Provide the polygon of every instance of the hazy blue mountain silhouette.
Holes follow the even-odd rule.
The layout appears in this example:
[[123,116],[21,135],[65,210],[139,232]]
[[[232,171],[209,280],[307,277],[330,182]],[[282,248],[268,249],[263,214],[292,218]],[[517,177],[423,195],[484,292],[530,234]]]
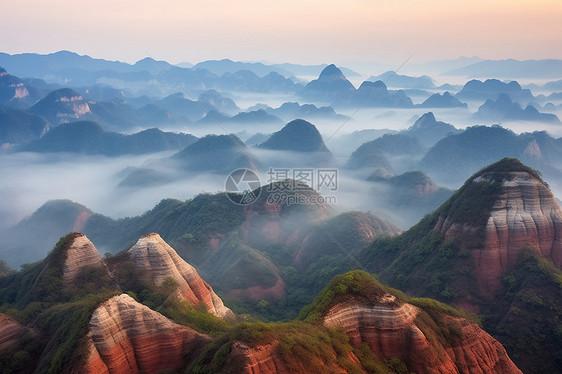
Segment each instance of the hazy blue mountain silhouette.
[[478,119],[497,122],[506,121],[528,121],[552,123],[559,123],[560,121],[556,115],[548,113],[541,113],[533,105],[527,105],[524,110],[518,103],[512,101],[510,97],[506,94],[500,94],[496,100],[488,99],[478,110],[478,112],[473,116]]
[[467,108],[467,104],[462,102],[453,96],[447,91],[442,94],[436,93],[432,95],[428,98],[422,103],[416,106],[423,108],[453,108],[457,107],[462,108]]

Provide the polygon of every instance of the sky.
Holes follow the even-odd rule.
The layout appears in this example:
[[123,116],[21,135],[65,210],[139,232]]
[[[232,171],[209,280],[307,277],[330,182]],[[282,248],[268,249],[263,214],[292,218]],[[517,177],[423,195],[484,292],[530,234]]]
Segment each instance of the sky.
[[148,56],[174,63],[187,61],[193,63],[206,60],[227,58],[244,61],[288,62],[305,64],[326,63],[372,62],[398,64],[413,56],[415,62],[457,58],[461,56],[477,56],[488,59],[529,59],[562,58],[562,3],[558,0],[493,0],[450,1],[442,0],[348,0],[344,1],[324,0],[257,0],[197,0],[80,0],[4,0],[1,8],[3,15],[0,25],[0,51],[13,54],[27,52],[46,53],[67,50],[100,58],[132,62]]

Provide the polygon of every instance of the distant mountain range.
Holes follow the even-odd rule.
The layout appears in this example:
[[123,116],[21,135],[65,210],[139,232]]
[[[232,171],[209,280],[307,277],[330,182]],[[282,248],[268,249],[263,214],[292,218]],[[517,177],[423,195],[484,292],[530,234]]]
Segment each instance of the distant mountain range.
[[24,111],[0,107],[0,145],[4,145],[8,146],[16,144],[22,144],[38,138],[48,130],[49,126],[48,122],[41,116]]
[[524,121],[550,123],[560,123],[559,118],[554,114],[540,112],[532,105],[527,105],[524,110],[518,103],[513,102],[507,94],[503,93],[497,97],[497,100],[488,99],[483,105],[479,107],[478,112],[473,115],[475,119],[499,122],[506,121]]
[[28,85],[21,79],[9,73],[4,68],[0,67],[0,104],[8,105],[15,108],[26,108],[32,105],[37,100],[38,94],[32,87]]
[[94,122],[82,121],[63,124],[49,131],[42,137],[23,146],[19,150],[35,152],[65,152],[94,155],[98,154],[102,155],[113,156],[128,154],[140,154],[153,153],[168,150],[181,150],[198,139],[192,135],[164,132],[155,128],[129,135],[106,131],[98,124]]
[[387,87],[403,88],[418,89],[431,89],[436,87],[431,77],[425,75],[417,77],[397,74],[396,72],[392,71],[388,71],[384,73],[377,76],[370,76],[367,80],[372,82],[381,81],[385,83]]
[[[184,68],[172,65],[164,61],[157,61],[151,58],[145,58],[132,65],[126,63],[93,58],[66,51],[61,51],[56,53],[46,55],[34,54],[23,54],[11,55],[4,53],[0,53],[0,65],[16,76],[46,79],[51,83],[57,83],[75,88],[99,84],[104,84],[140,94],[147,94],[160,96],[170,94],[170,89],[181,89],[178,85],[186,87],[197,94],[210,88],[256,92],[296,92],[301,86],[277,73],[275,68],[271,68],[267,74],[260,76],[251,70],[252,65],[239,65],[250,69],[243,69],[216,74],[201,68]],[[314,71],[320,71],[318,66]]]
[[305,104],[301,105],[297,102],[286,102],[277,108],[271,108],[270,106],[263,104],[257,104],[249,108],[248,110],[252,110],[263,109],[268,113],[276,116],[287,122],[299,118],[311,121],[314,120],[338,120],[343,121],[349,117],[336,113],[332,107],[318,107],[313,104]]
[[487,60],[481,61],[465,66],[450,70],[444,73],[446,75],[453,75],[470,77],[489,78],[495,77],[500,78],[533,78],[537,79],[554,78],[560,79],[560,71],[562,71],[562,60],[553,59],[537,60],[526,60],[522,61],[511,59],[505,60]]
[[462,100],[471,100],[484,101],[489,99],[496,100],[499,94],[506,94],[510,96],[512,100],[521,103],[527,103],[533,100],[533,96],[530,90],[521,88],[518,82],[512,81],[508,83],[502,82],[496,79],[488,79],[484,81],[472,80],[466,83],[461,90],[461,91],[456,94],[455,97]]
[[417,105],[417,107],[426,108],[463,108],[467,109],[467,104],[462,102],[456,98],[447,91],[442,94],[437,93],[432,95],[428,98],[422,103]]
[[403,108],[414,107],[411,99],[402,91],[390,91],[382,81],[373,82],[365,81],[357,90],[353,85],[345,76],[342,71],[332,64],[326,67],[317,79],[310,82],[299,93],[302,98],[309,101],[324,103],[328,103],[335,108],[346,107],[405,107]]
[[263,126],[268,125],[279,126],[285,124],[280,118],[261,109],[244,112],[241,112],[231,117],[226,116],[219,112],[213,110],[208,112],[201,120],[197,121],[197,125],[205,125],[222,126],[222,124],[235,124],[253,127],[254,126]]
[[556,139],[544,131],[517,135],[513,131],[497,126],[475,126],[468,127],[465,131],[443,138],[432,147],[420,161],[419,167],[440,183],[459,184],[473,173],[488,164],[504,157],[516,157],[538,169],[550,180],[561,181],[562,176],[558,166],[559,157],[562,157],[562,138]]
[[[282,75],[287,78],[291,76],[316,76],[328,65],[302,65],[285,63],[283,64],[266,64],[259,62],[245,62],[233,61],[229,59],[221,60],[210,60],[198,63],[191,67],[194,69],[205,69],[219,76],[228,73],[234,73],[243,70],[251,71],[262,78],[272,72]],[[348,76],[357,77],[361,75],[349,69],[341,68]]]

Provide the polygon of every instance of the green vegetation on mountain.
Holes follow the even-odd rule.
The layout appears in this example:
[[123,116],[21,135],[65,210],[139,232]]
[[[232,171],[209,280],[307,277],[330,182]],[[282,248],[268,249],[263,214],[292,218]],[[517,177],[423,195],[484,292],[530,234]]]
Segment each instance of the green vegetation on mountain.
[[141,236],[150,232],[158,232],[186,261],[196,264],[205,257],[204,249],[214,233],[225,234],[237,228],[244,221],[244,213],[241,207],[233,204],[225,194],[201,194],[190,200],[184,201],[169,199],[163,200],[151,210],[140,216],[126,218],[115,220],[105,216],[96,214],[89,219],[84,229],[89,238],[96,243],[97,247],[114,253],[129,247]]
[[[508,267],[508,272],[503,275],[503,286],[491,299],[484,297],[478,285],[476,266],[471,253],[484,247],[485,229],[492,209],[502,190],[503,183],[512,179],[515,172],[524,172],[535,178],[547,187],[539,172],[526,166],[516,159],[506,158],[478,171],[443,205],[400,236],[392,238],[377,238],[372,244],[358,252],[356,256],[359,262],[366,265],[368,270],[377,273],[381,280],[392,286],[418,296],[429,297],[453,304],[460,302],[479,307],[484,327],[502,343],[516,364],[526,373],[558,372],[562,369],[561,332],[559,327],[562,310],[562,271],[546,260],[540,258],[531,250],[521,252],[517,265]],[[452,237],[447,239],[435,229],[444,219],[465,228],[462,237]]]
[[[542,181],[538,172],[524,165],[516,159],[504,158],[496,163],[482,169],[474,175],[439,208],[397,238],[378,238],[368,247],[362,250],[358,256],[360,262],[369,264],[368,269],[380,275],[381,279],[396,287],[422,295],[436,298],[448,302],[453,302],[460,296],[470,295],[476,302],[478,299],[476,285],[473,275],[473,268],[468,247],[477,247],[484,238],[483,233],[493,205],[498,198],[504,179],[513,177],[509,172],[526,172]],[[474,228],[472,234],[461,239],[445,239],[442,234],[434,230],[439,220],[446,218],[452,223],[466,224]],[[482,176],[486,176],[486,180],[474,181]]]
[[502,343],[515,363],[520,363],[522,369],[527,373],[553,373],[562,371],[562,271],[546,260],[538,257],[533,250],[529,249],[523,251],[515,268],[506,274],[503,278],[502,287],[496,296],[495,301],[483,315],[483,326]]
[[445,315],[449,315],[464,318],[478,322],[477,317],[455,308],[432,299],[409,297],[401,291],[392,288],[382,283],[373,275],[361,270],[354,270],[343,274],[335,276],[330,282],[318,295],[313,302],[301,310],[298,319],[310,323],[318,323],[331,307],[339,303],[351,300],[367,305],[377,304],[379,298],[386,294],[390,294],[396,297],[400,302],[413,304],[423,310],[432,317],[435,321],[439,321]]
[[[19,272],[0,278],[0,312],[10,316],[24,325],[32,325],[42,332],[41,336],[30,338],[22,337],[21,350],[7,354],[2,358],[6,360],[5,372],[16,372],[59,373],[79,362],[87,352],[85,341],[88,330],[88,325],[92,312],[104,301],[115,295],[120,293],[107,274],[90,267],[83,267],[78,274],[75,283],[67,284],[63,278],[63,268],[68,247],[78,234],[72,233],[61,239],[45,259],[39,262],[25,266]],[[20,363],[22,357],[27,357],[29,362]]]
[[[199,373],[240,372],[243,362],[233,353],[233,346],[236,342],[241,343],[248,347],[271,347],[272,353],[278,359],[292,372],[300,372],[304,371],[320,373],[338,367],[349,373],[362,373],[365,369],[371,373],[408,373],[406,365],[398,358],[386,359],[375,356],[365,343],[356,349],[349,344],[349,338],[340,330],[300,321],[295,321],[288,323],[268,323],[256,322],[239,324],[207,346],[191,365],[187,367],[185,373]],[[352,353],[358,358],[359,363],[350,359]]]

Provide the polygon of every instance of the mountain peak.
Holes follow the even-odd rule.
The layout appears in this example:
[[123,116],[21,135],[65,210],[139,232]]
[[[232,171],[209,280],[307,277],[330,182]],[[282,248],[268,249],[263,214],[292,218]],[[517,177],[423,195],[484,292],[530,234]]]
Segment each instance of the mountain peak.
[[448,239],[458,238],[465,249],[478,254],[475,258],[475,272],[479,287],[480,294],[490,299],[500,287],[502,276],[515,265],[523,248],[532,248],[537,255],[553,262],[558,268],[562,268],[562,210],[538,172],[526,166],[516,159],[505,158],[475,173],[438,211],[439,217],[433,229]]
[[[311,321],[319,321],[326,327],[339,328],[347,335],[352,346],[358,347],[364,344],[378,357],[386,358],[395,357],[418,357],[414,360],[406,359],[405,363],[408,367],[408,372],[426,372],[428,365],[437,372],[464,372],[471,368],[478,368],[477,372],[520,373],[499,343],[475,324],[465,318],[462,312],[427,299],[412,299],[382,284],[370,274],[356,270],[335,277],[310,306],[305,308],[299,317]],[[454,337],[444,333],[436,326],[444,326],[457,332]],[[479,345],[472,344],[477,337]],[[474,359],[483,355],[486,359]],[[440,337],[430,340],[429,336]]]
[[158,286],[171,278],[177,285],[177,296],[189,301],[196,306],[203,302],[209,312],[223,318],[232,317],[233,313],[223,304],[222,300],[218,297],[207,283],[201,279],[194,267],[186,262],[156,233],[151,233],[142,236],[133,247],[128,250],[128,254],[138,270],[147,274],[154,282]]
[[519,160],[515,158],[510,158],[506,157],[501,160],[482,169],[472,176],[469,180],[474,180],[478,178],[482,178],[488,175],[488,179],[492,179],[500,181],[513,177],[513,173],[526,173],[539,181],[548,188],[548,186],[542,178],[539,172],[525,165]]
[[279,131],[275,133],[265,142],[260,145],[261,148],[276,150],[287,150],[303,152],[329,152],[324,143],[321,135],[315,126],[310,122],[300,119],[295,119],[287,124]]
[[418,129],[426,127],[430,127],[436,123],[436,119],[433,113],[432,112],[428,112],[424,114],[412,125],[411,129]]
[[93,244],[84,234],[78,233],[74,233],[67,236],[69,240],[66,249],[66,258],[63,267],[63,277],[66,282],[71,283],[76,279],[81,269],[86,266],[102,268],[105,266],[101,257],[95,246]]
[[94,311],[88,324],[89,329],[86,342],[86,355],[83,366],[74,371],[87,373],[112,372],[120,373],[131,372],[176,372],[185,365],[184,354],[208,343],[211,338],[194,330],[189,327],[177,324],[155,311],[139,303],[125,293],[113,297],[103,303]]
[[347,79],[341,70],[334,65],[336,64],[330,64],[323,69],[319,77],[320,80],[347,80]]
[[351,93],[355,93],[355,88],[351,82],[347,79],[341,70],[332,64],[324,68],[318,78],[308,83],[300,93],[302,97],[308,100],[313,100],[325,102],[333,102],[346,97]]

